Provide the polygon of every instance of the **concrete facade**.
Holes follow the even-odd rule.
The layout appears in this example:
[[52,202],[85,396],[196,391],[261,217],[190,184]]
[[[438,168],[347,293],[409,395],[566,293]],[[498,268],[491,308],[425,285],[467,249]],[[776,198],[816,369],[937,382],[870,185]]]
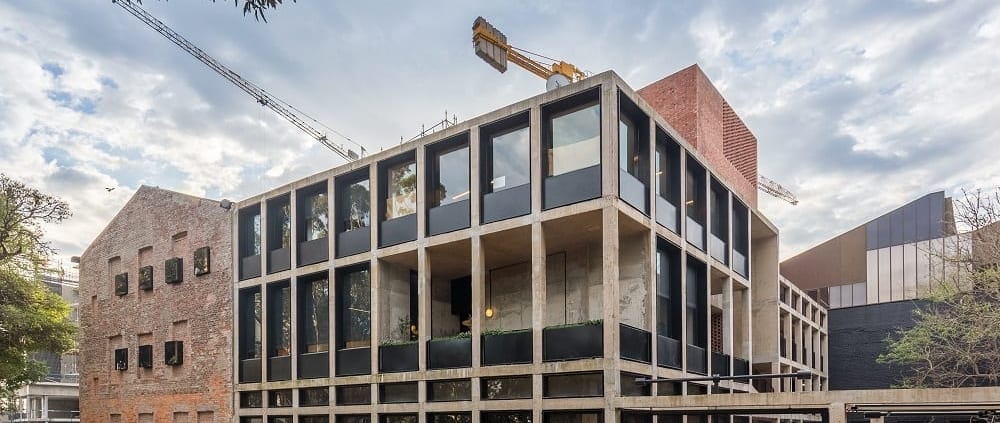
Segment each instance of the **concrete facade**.
[[[750,237],[752,220],[759,219],[750,199],[728,184],[729,177],[717,174],[715,165],[614,73],[607,72],[458,124],[437,133],[238,202],[239,218],[233,224],[234,243],[253,244],[231,263],[249,272],[234,272],[233,298],[254,298],[236,305],[260,303],[260,320],[235,318],[235,331],[254,338],[234,348],[232,367],[244,370],[233,397],[241,422],[286,421],[326,421],[364,416],[364,420],[429,422],[444,418],[475,423],[498,417],[491,413],[524,412],[534,421],[590,421],[595,418],[618,421],[623,397],[637,394],[634,377],[663,377],[748,371],[755,343],[751,327],[752,269],[756,262]],[[569,103],[586,96],[600,107],[600,134],[596,178],[584,181],[601,187],[595,195],[550,208],[553,177],[546,165],[556,152],[546,152],[548,117],[581,107]],[[530,137],[530,207],[526,214],[485,224],[484,144],[480,137],[494,124],[526,114]],[[702,170],[690,203],[677,203],[679,230],[673,231],[656,219],[659,200],[649,170],[638,172],[643,196],[624,199],[626,172],[620,167],[618,123],[623,112],[646,133],[635,160],[652,161],[658,140],[676,142],[680,176],[688,165]],[[302,196],[325,189],[325,210],[342,210],[343,179],[367,175],[371,222],[367,228],[369,250],[335,258],[342,235],[333,230],[318,240],[302,240]],[[470,188],[469,227],[428,236],[432,213],[424,181],[431,181],[436,144],[467,139]],[[669,352],[658,347],[657,312],[657,250],[676,259],[680,296],[697,314],[677,310],[680,346],[703,341],[704,369],[691,367],[699,348],[680,347],[677,366],[656,364]],[[415,239],[379,248],[390,223],[381,216],[386,166],[411,157],[416,166]],[[333,348],[343,328],[338,319],[338,285],[348,284],[344,270],[366,268],[370,276],[370,341]],[[319,277],[328,282],[329,342],[318,345],[327,372],[314,375],[316,353],[303,346],[302,315],[316,316],[301,306],[305,281]],[[528,331],[531,347],[527,363],[485,365],[485,336],[499,331]],[[554,331],[596,325],[599,350],[595,357],[548,360]],[[461,328],[468,331],[470,363],[435,369],[435,344]],[[380,368],[380,355],[399,344],[414,345],[417,369],[389,373]],[[521,398],[500,400],[488,398],[494,379],[524,376],[531,383]],[[455,290],[444,284],[462,277],[471,279],[471,313],[465,323],[454,312]],[[712,210],[701,209],[705,220],[695,223],[686,215],[693,202],[707,201],[714,194],[725,228],[711,227]],[[675,387],[647,388],[646,395],[716,393],[709,384],[689,383]],[[431,396],[441,381],[461,381],[459,400],[435,401]],[[316,243],[322,241],[329,258],[305,265],[296,264]],[[341,387],[363,387],[367,404],[350,405]],[[357,352],[365,355],[363,374],[336,375],[343,368],[357,364]],[[734,241],[743,233],[745,269],[737,270]],[[408,296],[417,295],[417,318],[407,334]],[[750,384],[722,381],[723,392],[753,392]],[[292,258],[287,270],[267,271],[278,253]],[[287,200],[292,211],[277,214],[284,224],[271,221],[275,202]],[[414,389],[402,403],[388,397],[398,387]],[[323,405],[302,405],[317,389],[322,393]],[[297,234],[291,242],[268,231]],[[685,188],[690,175],[669,181]],[[282,311],[285,296],[290,295],[291,312]],[[239,234],[252,226],[261,230],[246,237]],[[415,278],[416,293],[407,288],[409,277]],[[339,223],[343,217],[334,213],[326,220]],[[704,294],[688,292],[688,281]],[[721,102],[717,130],[722,138]],[[252,346],[265,345],[263,355]],[[705,239],[691,242],[697,232]],[[590,392],[559,393],[576,389]],[[656,167],[647,162],[638,168]]]
[[[81,328],[80,405],[82,422],[194,422],[229,421],[232,414],[232,368],[227,353],[232,347],[231,246],[230,213],[217,202],[143,185],[80,257]],[[165,280],[167,260],[177,257],[183,260],[182,281],[168,284]],[[195,274],[195,251],[204,247],[210,248],[210,261],[207,274]],[[166,342],[183,341],[183,358],[167,364]],[[152,289],[140,288],[140,268],[152,266]],[[139,346],[151,346],[150,368],[140,368]],[[126,292],[116,292],[116,275],[128,274]],[[118,349],[127,351],[127,358],[116,362]]]

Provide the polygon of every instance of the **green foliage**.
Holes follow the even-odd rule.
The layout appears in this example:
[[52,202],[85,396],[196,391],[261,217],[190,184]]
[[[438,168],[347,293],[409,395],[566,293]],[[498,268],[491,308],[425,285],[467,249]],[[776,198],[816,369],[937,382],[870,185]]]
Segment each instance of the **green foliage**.
[[525,329],[515,329],[511,330],[499,329],[493,329],[483,330],[482,333],[483,336],[493,336],[509,334],[525,332],[529,332],[531,331],[530,327]]
[[581,326],[597,326],[603,324],[603,319],[596,319],[590,320],[580,322],[549,326],[544,329],[552,329],[572,327]]
[[458,339],[467,339],[471,338],[471,331],[464,331],[453,335],[437,337],[431,339],[431,341],[447,340]]
[[0,174],[0,397],[6,397],[23,384],[39,380],[45,376],[47,370],[44,364],[33,359],[32,353],[43,351],[62,353],[74,348],[76,327],[69,319],[71,308],[61,297],[41,284],[40,275],[52,249],[43,240],[42,223],[56,223],[69,216],[68,206],[62,201]]

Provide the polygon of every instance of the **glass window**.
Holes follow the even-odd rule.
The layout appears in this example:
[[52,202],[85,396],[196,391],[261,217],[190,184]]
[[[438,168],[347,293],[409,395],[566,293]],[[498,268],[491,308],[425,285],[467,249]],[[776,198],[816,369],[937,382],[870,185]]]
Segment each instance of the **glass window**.
[[416,164],[414,160],[390,166],[386,171],[387,185],[388,189],[386,193],[385,204],[385,219],[388,220],[415,213],[416,209],[416,190],[417,186],[416,181]]
[[481,417],[481,423],[531,423],[532,419],[532,411],[513,411],[509,412],[505,411],[503,412],[482,412]]
[[619,161],[620,169],[637,178],[642,179],[640,172],[640,155],[637,137],[637,130],[636,126],[627,116],[621,115],[619,123]]
[[268,423],[293,423],[293,417],[291,416],[269,416],[268,419]]
[[329,390],[326,386],[317,388],[299,389],[299,406],[322,406],[329,405]]
[[491,139],[491,147],[488,174],[489,186],[485,188],[487,193],[500,191],[506,189],[521,186],[530,182],[530,131],[528,126],[516,129],[495,135]]
[[656,167],[655,190],[661,197],[667,200],[672,204],[676,205],[679,194],[680,171],[679,156],[679,148],[676,144],[657,128],[657,135],[660,140],[656,146],[655,156]]
[[277,357],[290,355],[291,340],[291,303],[290,286],[286,281],[269,287],[268,298],[269,303],[268,314],[268,338],[270,346],[269,357]]
[[339,283],[339,320],[340,324],[338,329],[341,340],[341,348],[369,347],[371,343],[370,336],[370,309],[371,293],[370,274],[368,268],[345,272]]
[[429,413],[428,416],[429,423],[471,423],[471,413]]
[[249,257],[261,254],[261,217],[259,205],[242,210],[240,211],[240,249],[241,257]]
[[337,415],[335,418],[336,423],[370,423],[370,414],[363,414],[361,415]]
[[274,390],[268,392],[269,396],[269,402],[268,407],[292,407],[292,390]]
[[299,423],[329,423],[329,416],[323,415],[305,415],[299,417]]
[[679,253],[677,249],[661,243],[657,249],[656,260],[657,302],[657,334],[674,339],[680,339],[681,319],[680,301],[681,297],[680,293],[681,283],[680,278]]
[[242,416],[244,417],[240,417],[240,423],[263,423],[263,417],[259,416]]
[[140,345],[138,348],[138,360],[137,364],[139,368],[146,368],[148,369],[153,367],[153,349],[152,345]]
[[380,423],[418,423],[418,418],[417,414],[379,414]]
[[261,314],[262,308],[260,287],[246,289],[241,291],[239,307],[240,307],[240,359],[257,359],[261,358],[262,350],[262,327]]
[[687,330],[688,344],[704,348],[707,346],[706,331],[707,325],[706,320],[707,318],[705,310],[707,297],[704,275],[704,264],[689,259],[687,269],[687,278],[686,282],[687,294]]
[[299,294],[302,305],[300,319],[303,323],[301,336],[304,344],[304,352],[308,353],[325,351],[329,350],[329,300],[328,280],[324,277],[318,279],[306,280],[302,285],[302,289]]
[[418,387],[416,382],[406,382],[404,383],[391,383],[379,385],[379,399],[380,403],[410,403],[418,401]]
[[345,186],[341,191],[341,196],[342,200],[340,208],[340,213],[342,217],[342,230],[345,231],[369,227],[370,223],[370,200],[369,179],[364,179]]
[[281,248],[289,248],[291,243],[291,210],[289,197],[286,195],[268,201],[268,249],[273,250]]
[[600,105],[596,103],[575,109],[556,116],[551,119],[547,176],[555,176],[598,165],[600,161]]
[[365,405],[371,403],[371,385],[366,384],[362,385],[354,385],[336,386],[336,405]]
[[462,380],[455,380],[433,381],[427,381],[428,401],[464,401],[471,400],[471,382],[467,379]]
[[544,423],[603,423],[603,414],[599,411],[560,411],[558,412],[545,412],[543,416]]
[[122,348],[114,350],[114,369],[120,371],[128,369],[128,348]]
[[636,380],[642,378],[648,378],[648,376],[626,373],[620,373],[621,395],[624,396],[647,396],[651,395],[651,385],[647,383],[643,384],[636,383]]
[[240,408],[260,408],[263,406],[262,393],[261,391],[251,391],[247,392],[240,392]]
[[326,192],[317,192],[306,196],[303,202],[304,208],[303,221],[305,232],[305,241],[309,241],[328,237],[328,202]]
[[486,378],[482,379],[482,398],[490,400],[513,399],[530,399],[532,396],[532,376],[524,376],[521,377]]
[[686,237],[688,241],[698,248],[704,250],[704,238],[705,240],[704,227],[706,222],[705,179],[704,169],[692,159],[688,159],[687,165],[685,203],[687,216],[686,229],[687,230]]
[[603,377],[601,373],[571,373],[569,374],[552,374],[543,376],[543,397],[548,398],[577,397],[603,396]]
[[463,143],[462,145],[450,147],[437,153],[433,188],[433,194],[430,199],[431,208],[469,199],[470,180],[469,159],[469,149],[467,144]]

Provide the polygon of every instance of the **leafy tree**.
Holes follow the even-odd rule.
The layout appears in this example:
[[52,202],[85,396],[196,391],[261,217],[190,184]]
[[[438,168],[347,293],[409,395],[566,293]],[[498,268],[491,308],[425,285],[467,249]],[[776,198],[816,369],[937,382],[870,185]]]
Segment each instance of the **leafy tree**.
[[955,220],[962,232],[946,241],[944,253],[931,253],[932,258],[940,258],[947,270],[933,281],[936,286],[926,306],[915,310],[915,325],[909,329],[899,331],[888,339],[888,348],[879,358],[880,363],[905,365],[913,370],[902,381],[902,387],[945,387],[1000,386],[1000,266],[1000,191],[990,194],[977,191],[964,193],[955,206]]
[[24,384],[39,380],[45,376],[47,370],[44,364],[33,359],[30,354],[41,351],[64,353],[75,346],[76,327],[69,319],[70,307],[62,298],[45,287],[40,281],[40,275],[52,249],[43,239],[41,224],[59,222],[70,216],[67,203],[0,174],[0,398],[9,398],[13,391]]
[[[275,9],[285,0],[243,0],[243,10],[244,16],[253,13],[255,20],[267,22],[265,12],[269,9]],[[235,5],[239,8],[239,0],[233,0]],[[141,4],[142,4],[142,0],[134,0]],[[213,4],[217,0],[212,0]],[[122,0],[125,1],[133,1],[131,0]],[[296,0],[292,0],[294,3]]]

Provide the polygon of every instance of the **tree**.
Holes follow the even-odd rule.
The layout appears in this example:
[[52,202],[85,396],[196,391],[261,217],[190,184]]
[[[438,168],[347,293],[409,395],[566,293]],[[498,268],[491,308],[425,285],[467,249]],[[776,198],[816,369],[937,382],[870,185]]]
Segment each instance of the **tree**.
[[[285,0],[243,0],[243,10],[244,16],[253,13],[255,20],[267,22],[265,12],[269,9],[275,9]],[[234,0],[234,5],[239,6],[239,0]],[[142,0],[134,0],[141,4],[142,4]],[[213,4],[217,0],[212,0]],[[296,0],[292,0],[294,3]]]
[[62,201],[0,174],[0,398],[8,398],[14,390],[26,383],[39,380],[46,375],[46,366],[30,357],[32,353],[42,351],[62,353],[74,348],[76,327],[69,319],[70,307],[62,298],[45,287],[39,280],[52,248],[43,238],[42,223],[58,223],[70,216],[68,205]]
[[902,387],[945,387],[1000,386],[1000,266],[1000,191],[986,193],[978,191],[964,193],[954,206],[955,222],[961,232],[947,240],[943,252],[931,253],[932,257],[940,257],[947,270],[933,280],[936,286],[926,305],[915,310],[915,324],[912,328],[899,331],[888,339],[888,348],[879,358],[879,362],[908,366],[912,371],[902,379]]

